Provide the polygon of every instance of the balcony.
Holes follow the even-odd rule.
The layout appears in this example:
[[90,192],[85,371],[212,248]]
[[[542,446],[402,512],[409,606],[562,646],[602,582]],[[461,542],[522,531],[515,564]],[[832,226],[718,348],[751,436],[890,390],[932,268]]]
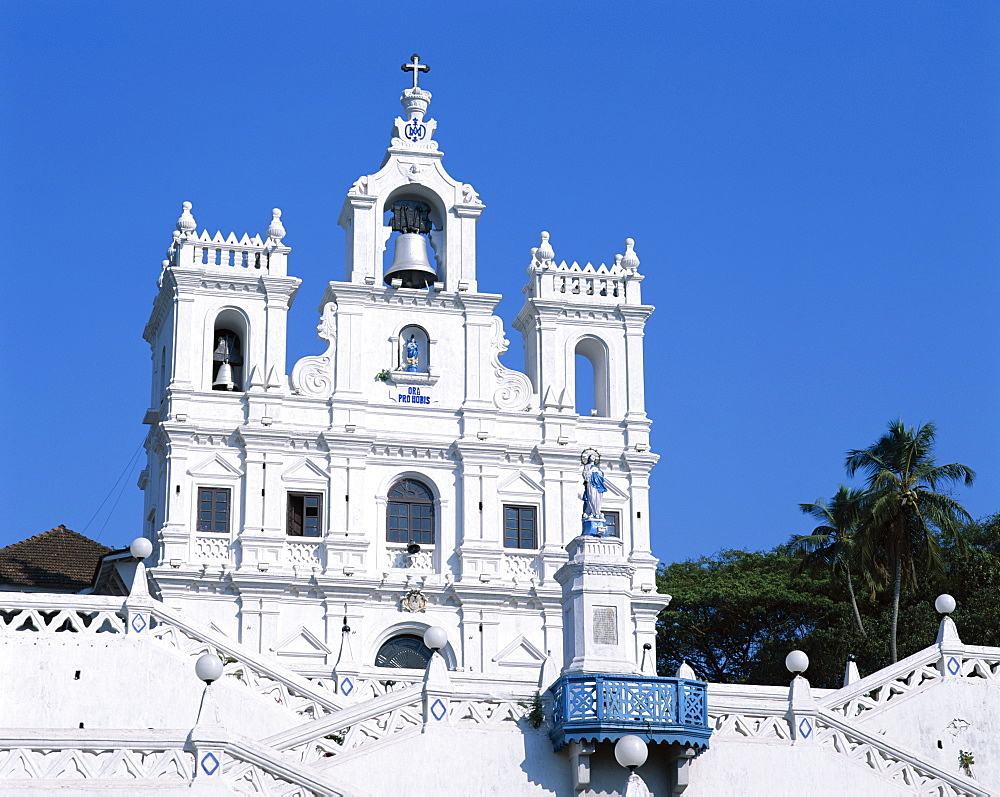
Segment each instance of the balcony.
[[573,741],[615,741],[628,734],[636,734],[650,742],[679,744],[705,750],[709,745],[710,730],[707,715],[707,689],[705,683],[681,678],[669,678],[591,674],[563,675],[551,688],[553,699],[553,727],[549,734],[557,751]]

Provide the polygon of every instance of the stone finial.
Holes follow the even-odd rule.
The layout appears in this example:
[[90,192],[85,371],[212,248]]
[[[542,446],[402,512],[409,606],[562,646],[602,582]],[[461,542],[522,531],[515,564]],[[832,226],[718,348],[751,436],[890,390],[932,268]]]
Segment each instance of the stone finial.
[[197,226],[196,221],[191,213],[192,204],[189,200],[182,203],[182,212],[176,223],[177,230],[184,236],[189,237],[194,234]]
[[275,207],[272,211],[272,219],[268,227],[266,232],[269,238],[276,243],[279,243],[286,234],[286,232],[280,220],[281,214],[281,210]]
[[692,667],[684,659],[676,672],[676,677],[692,680],[697,680],[697,677]]
[[640,264],[640,261],[634,250],[634,239],[628,237],[625,242],[626,244],[626,251],[621,261],[620,262],[622,267],[629,270],[636,270]]
[[860,680],[860,676],[855,657],[853,654],[848,656],[843,682],[844,687],[848,686]]
[[535,252],[535,256],[540,264],[550,263],[555,258],[555,253],[549,241],[551,235],[546,231],[540,232],[540,245]]

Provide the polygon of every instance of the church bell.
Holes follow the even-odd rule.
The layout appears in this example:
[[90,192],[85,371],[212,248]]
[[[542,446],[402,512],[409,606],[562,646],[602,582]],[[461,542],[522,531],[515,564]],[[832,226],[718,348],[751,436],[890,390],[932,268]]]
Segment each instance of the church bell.
[[437,280],[437,274],[428,257],[426,235],[431,232],[430,208],[425,202],[413,200],[397,200],[391,207],[392,215],[390,226],[393,231],[400,233],[396,239],[393,261],[384,276],[385,283],[391,285],[393,280],[400,279],[402,288],[426,288]]
[[233,390],[235,386],[232,377],[232,369],[229,361],[224,361],[219,367],[215,381],[213,383],[213,389],[229,390]]
[[393,279],[401,279],[403,288],[426,288],[438,279],[435,269],[430,264],[427,251],[427,240],[423,235],[416,233],[401,233],[396,240],[393,261],[383,278],[386,284],[391,284]]

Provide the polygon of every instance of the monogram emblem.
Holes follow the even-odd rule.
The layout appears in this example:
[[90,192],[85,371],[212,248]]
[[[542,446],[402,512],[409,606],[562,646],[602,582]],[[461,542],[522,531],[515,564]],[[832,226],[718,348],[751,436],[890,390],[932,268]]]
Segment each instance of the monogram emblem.
[[404,132],[407,138],[413,142],[419,142],[426,136],[426,125],[416,120],[412,120],[404,127]]

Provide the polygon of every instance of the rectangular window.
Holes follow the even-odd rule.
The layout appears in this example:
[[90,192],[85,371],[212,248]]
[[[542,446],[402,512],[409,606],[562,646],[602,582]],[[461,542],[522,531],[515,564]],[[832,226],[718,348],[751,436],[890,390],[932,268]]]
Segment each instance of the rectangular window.
[[229,529],[231,491],[227,488],[198,488],[198,510],[197,531],[227,533]]
[[322,498],[321,494],[311,493],[288,493],[286,534],[293,536],[318,537],[322,534],[321,527],[321,516]]
[[603,515],[605,519],[606,527],[606,536],[621,538],[620,512],[616,511],[604,511]]
[[504,505],[504,547],[509,548],[532,549],[537,548],[537,531],[536,508],[532,506],[522,506]]

